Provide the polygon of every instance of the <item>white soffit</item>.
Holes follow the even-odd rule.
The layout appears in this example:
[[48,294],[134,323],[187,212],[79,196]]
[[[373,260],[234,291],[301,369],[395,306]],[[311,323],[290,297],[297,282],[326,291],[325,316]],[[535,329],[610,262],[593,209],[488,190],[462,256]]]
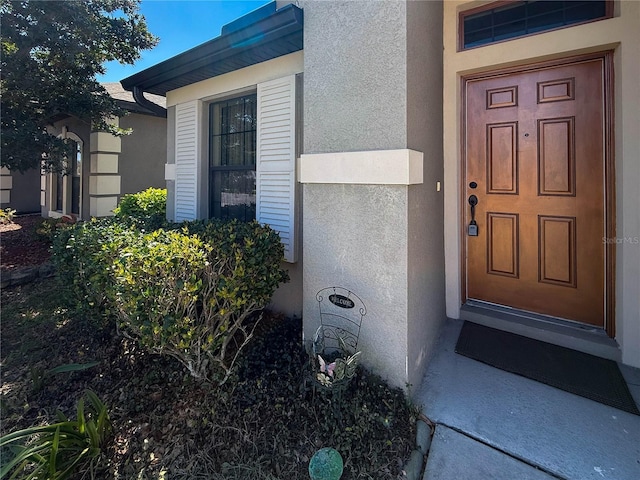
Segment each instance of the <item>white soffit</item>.
[[304,183],[351,184],[411,185],[411,184],[423,184],[423,153],[408,149],[399,149],[395,150],[383,150],[310,154],[303,154],[299,160],[299,182]]

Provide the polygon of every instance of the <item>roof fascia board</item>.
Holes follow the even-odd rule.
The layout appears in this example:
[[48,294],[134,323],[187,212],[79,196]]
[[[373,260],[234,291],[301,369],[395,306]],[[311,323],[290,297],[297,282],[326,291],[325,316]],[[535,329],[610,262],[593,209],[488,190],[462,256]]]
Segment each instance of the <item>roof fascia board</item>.
[[278,10],[274,14],[255,23],[226,35],[222,35],[124,79],[120,82],[125,90],[131,91],[135,87],[140,87],[144,92],[161,83],[168,81],[195,70],[215,60],[220,60],[253,48],[262,43],[275,40],[288,34],[302,29],[302,9],[290,4]]
[[238,69],[230,72],[196,82],[168,91],[166,97],[166,104],[167,108],[194,100],[209,101],[217,101],[221,99],[241,95],[240,92],[255,91],[257,84],[267,81],[303,72],[304,68],[304,59],[302,51],[297,51],[286,55]]

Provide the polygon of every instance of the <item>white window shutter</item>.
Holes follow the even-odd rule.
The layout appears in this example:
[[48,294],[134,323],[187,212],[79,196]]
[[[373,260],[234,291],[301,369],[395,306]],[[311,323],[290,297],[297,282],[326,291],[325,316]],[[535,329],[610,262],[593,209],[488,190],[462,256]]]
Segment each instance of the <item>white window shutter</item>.
[[186,220],[192,220],[197,218],[198,185],[199,181],[198,174],[199,170],[198,163],[200,112],[198,100],[176,105],[175,132],[175,221],[180,222]]
[[296,155],[295,134],[296,121],[295,88],[295,75],[286,77],[259,84],[257,88],[257,179],[256,183],[257,205],[256,217],[260,223],[269,225],[279,233],[285,249],[285,260],[292,263],[297,261],[297,249],[295,203],[296,180],[295,159]]

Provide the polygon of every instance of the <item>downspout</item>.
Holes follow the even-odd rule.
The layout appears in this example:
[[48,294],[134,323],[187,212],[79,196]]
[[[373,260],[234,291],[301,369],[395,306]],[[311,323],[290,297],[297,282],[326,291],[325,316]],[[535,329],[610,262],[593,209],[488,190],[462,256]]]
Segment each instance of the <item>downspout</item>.
[[132,91],[135,101],[141,106],[146,109],[151,111],[158,116],[167,117],[167,110],[144,97],[144,91],[138,86],[134,86]]

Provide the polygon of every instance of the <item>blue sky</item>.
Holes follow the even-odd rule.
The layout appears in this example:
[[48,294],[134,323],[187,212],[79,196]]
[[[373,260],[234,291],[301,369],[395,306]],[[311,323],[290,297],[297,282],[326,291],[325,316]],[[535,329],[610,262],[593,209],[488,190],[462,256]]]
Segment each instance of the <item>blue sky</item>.
[[160,38],[158,45],[151,50],[145,51],[135,65],[121,65],[116,62],[110,62],[106,65],[107,73],[97,78],[101,82],[116,82],[218,36],[223,25],[269,2],[271,0],[257,0],[253,1],[237,0],[142,0],[140,10],[145,17],[149,31]]

